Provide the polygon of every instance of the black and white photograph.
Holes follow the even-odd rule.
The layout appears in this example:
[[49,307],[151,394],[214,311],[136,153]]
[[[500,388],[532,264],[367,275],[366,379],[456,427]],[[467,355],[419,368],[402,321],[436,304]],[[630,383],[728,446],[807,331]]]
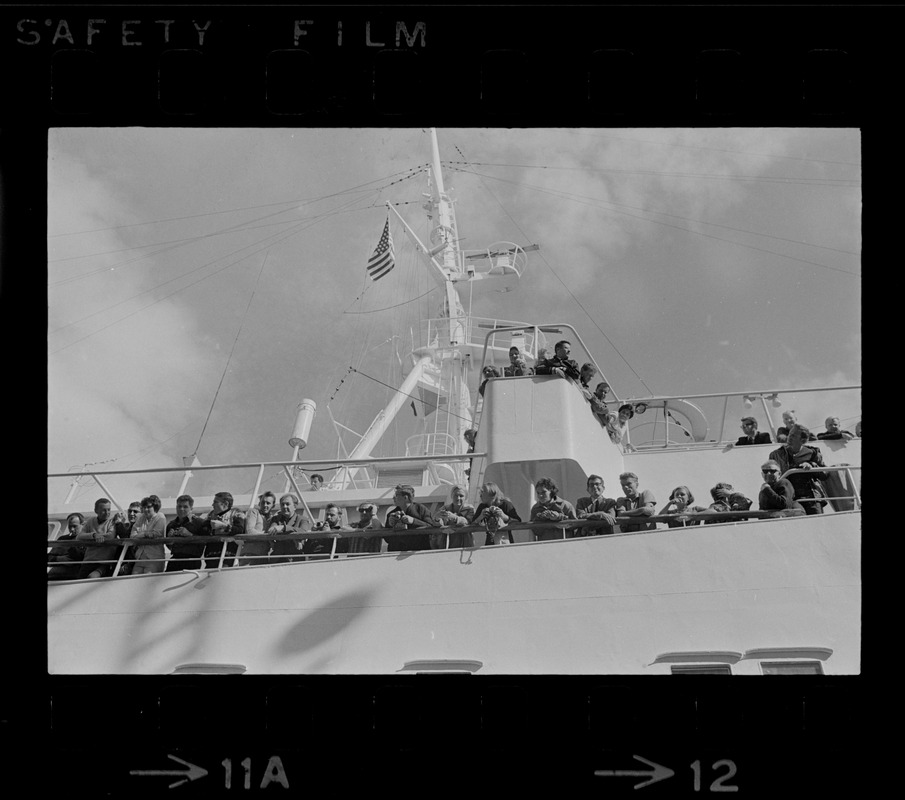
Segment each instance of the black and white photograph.
[[481,675],[858,675],[861,670],[861,131],[845,127],[304,127],[59,127],[47,131],[48,429],[48,672],[52,675],[328,675],[450,673]]

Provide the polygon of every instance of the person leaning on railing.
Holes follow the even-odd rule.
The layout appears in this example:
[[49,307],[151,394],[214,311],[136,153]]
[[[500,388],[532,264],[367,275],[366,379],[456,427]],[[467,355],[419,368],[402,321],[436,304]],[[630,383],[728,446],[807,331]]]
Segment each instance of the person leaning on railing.
[[[386,519],[386,528],[398,531],[435,527],[440,526],[427,507],[419,503],[414,502],[414,486],[401,484],[396,486],[394,494],[395,505],[388,511]],[[387,544],[387,550],[395,552],[404,551],[426,550],[430,549],[430,540],[428,532],[385,537]]]
[[[458,486],[453,486],[450,492],[450,501],[443,505],[437,513],[436,518],[445,527],[463,527],[471,524],[475,515],[475,507],[465,502],[466,494],[465,490]],[[432,549],[474,547],[474,538],[471,532],[451,534],[435,533],[430,533],[430,545]]]
[[[753,501],[740,492],[735,491],[731,484],[724,482],[719,482],[709,490],[714,502],[708,507],[707,511],[718,513],[734,511],[746,511],[750,509]],[[705,520],[705,524],[713,524],[723,521],[715,518],[715,520]]]
[[352,527],[362,531],[369,531],[364,535],[350,538],[348,545],[348,555],[354,555],[373,553],[380,553],[383,545],[383,538],[379,534],[370,532],[382,530],[382,526],[377,516],[377,506],[373,503],[361,503],[357,508],[360,518],[357,523],[353,523]]
[[[213,498],[211,511],[205,516],[201,535],[241,535],[244,531],[245,514],[239,509],[233,508],[234,500],[233,496],[230,492],[222,491],[216,493]],[[230,567],[238,549],[237,543],[229,543],[219,540],[206,545],[204,555],[205,567],[210,569],[218,568],[223,553],[223,567]],[[225,554],[222,550],[226,543]]]
[[94,505],[95,515],[85,522],[76,538],[79,542],[94,542],[93,546],[87,547],[78,575],[78,579],[104,577],[112,573],[114,563],[96,563],[99,562],[112,562],[117,553],[115,524],[119,520],[111,515],[112,504],[108,498],[99,498]]
[[825,423],[826,432],[817,434],[817,440],[838,440],[842,439],[847,441],[855,438],[855,435],[848,431],[841,428],[840,417],[831,416],[826,418]]
[[[325,558],[330,557],[331,553],[346,553],[348,545],[348,538],[337,538],[335,548],[333,538],[321,537],[305,538],[301,552],[312,559]],[[311,527],[311,532],[334,532],[338,534],[342,531],[352,531],[351,527],[342,525],[342,514],[337,504],[331,503],[325,507],[325,520],[316,523]]]
[[656,502],[653,492],[647,489],[639,490],[639,480],[637,474],[630,472],[626,472],[619,475],[619,480],[625,496],[616,500],[618,516],[631,516],[639,518],[639,523],[620,523],[620,531],[625,532],[633,532],[643,530],[656,530],[656,523],[644,522],[642,518],[654,515],[656,508]]
[[[130,534],[130,538],[151,540],[164,538],[166,531],[166,516],[160,512],[161,500],[157,495],[151,495],[140,500],[142,515],[134,525]],[[165,550],[163,544],[142,544],[135,545],[135,562],[132,571],[132,575],[163,572],[165,568]]]
[[242,546],[239,562],[240,565],[263,564],[269,563],[268,557],[271,547],[271,540],[259,538],[263,536],[267,522],[278,512],[277,505],[277,499],[274,493],[270,491],[266,491],[258,496],[258,505],[249,508],[246,514],[243,536]]
[[[140,501],[132,501],[126,510],[125,517],[115,521],[115,529],[117,538],[122,539],[126,539],[130,538],[132,529],[140,517],[141,513],[141,506]],[[135,545],[124,545],[125,551],[118,575],[123,576],[131,574],[134,566],[135,552]]]
[[480,502],[475,511],[473,524],[484,526],[487,532],[485,536],[485,546],[513,543],[513,539],[510,531],[503,529],[511,522],[523,522],[511,500],[504,496],[498,485],[492,482],[482,484],[479,491]]
[[[265,526],[265,532],[271,534],[288,534],[310,532],[313,522],[306,513],[297,511],[298,498],[293,494],[284,494],[280,499],[280,511],[269,519]],[[271,557],[269,563],[282,563],[301,559],[300,551],[302,547],[302,540],[272,540]]]
[[593,474],[588,476],[587,485],[588,496],[578,498],[575,505],[576,517],[580,519],[599,520],[602,525],[591,527],[577,528],[573,530],[573,536],[577,537],[612,534],[616,523],[615,516],[618,512],[616,499],[604,497],[605,486],[603,477]]
[[[569,501],[558,498],[558,488],[552,479],[544,477],[537,481],[535,485],[535,491],[537,499],[530,512],[530,522],[558,522],[577,519],[575,509]],[[552,527],[548,528],[538,528],[533,531],[535,541],[549,541],[573,537],[572,530]]]
[[[193,510],[194,500],[190,495],[184,494],[176,498],[176,517],[166,525],[165,533],[166,537],[189,537],[202,535],[204,528],[204,521],[201,516],[195,514]],[[196,570],[202,568],[202,557],[205,543],[194,542],[174,543],[170,545],[171,557],[167,562],[165,571],[172,572],[183,570]]]
[[63,580],[73,580],[78,578],[85,547],[73,544],[84,522],[84,516],[78,512],[74,512],[67,517],[66,525],[67,531],[56,539],[61,544],[52,548],[47,557],[47,561],[51,566],[46,579],[50,581]]
[[700,524],[700,520],[691,518],[687,515],[698,513],[706,513],[708,509],[699,505],[694,505],[694,496],[689,487],[683,485],[675,488],[669,496],[669,501],[656,515],[661,516],[670,516],[666,523],[669,528],[682,527]]
[[769,460],[762,465],[761,470],[764,481],[759,492],[758,499],[760,509],[771,512],[770,517],[801,516],[805,515],[805,509],[795,499],[795,490],[789,480],[780,477],[780,465],[775,460]]
[[821,482],[826,479],[826,473],[816,470],[825,466],[820,448],[810,443],[812,435],[807,427],[795,423],[789,431],[788,440],[783,446],[771,452],[768,458],[778,463],[782,474],[791,469],[807,470],[807,473],[797,473],[790,475],[788,479],[795,490],[795,499],[801,501],[807,515],[822,514],[826,495]]
[[555,375],[565,378],[570,378],[577,381],[580,377],[580,369],[576,361],[568,357],[571,351],[571,343],[565,339],[557,342],[554,348],[555,353],[553,358],[539,359],[535,369],[536,375]]

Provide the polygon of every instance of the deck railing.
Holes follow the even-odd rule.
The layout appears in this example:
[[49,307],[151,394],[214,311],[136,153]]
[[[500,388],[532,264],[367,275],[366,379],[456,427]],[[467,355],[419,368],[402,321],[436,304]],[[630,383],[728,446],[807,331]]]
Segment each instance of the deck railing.
[[[288,485],[288,491],[296,494],[302,507],[310,513],[306,499],[312,499],[310,492],[305,492],[298,481],[297,469],[339,475],[344,470],[351,468],[371,468],[378,472],[381,466],[390,467],[398,465],[423,465],[426,475],[434,474],[434,465],[456,463],[467,463],[470,459],[487,454],[461,454],[429,455],[401,457],[379,457],[363,459],[323,459],[315,461],[274,461],[192,466],[189,471],[184,467],[163,467],[144,469],[110,470],[87,470],[78,474],[68,473],[48,473],[48,479],[64,479],[74,480],[85,477],[92,479],[116,510],[122,511],[127,506],[108,485],[107,479],[111,477],[158,474],[165,475],[191,475],[183,479],[179,494],[186,493],[190,477],[194,477],[196,473],[232,471],[254,471],[256,475],[253,488],[248,496],[253,503],[263,489],[264,474],[267,469],[280,468]],[[355,487],[362,489],[377,489],[375,477],[371,485],[362,485]],[[278,485],[272,489],[278,494],[286,493]],[[63,503],[68,504],[72,498],[72,491]],[[244,496],[245,492],[232,492],[236,497]],[[248,505],[241,503],[237,500],[235,505]]]
[[[253,558],[255,565],[267,561],[293,561],[324,560],[380,554],[376,552],[337,553],[337,544],[340,539],[358,539],[391,538],[416,534],[437,534],[446,536],[444,549],[461,549],[449,547],[449,536],[470,533],[479,535],[475,537],[475,549],[484,546],[480,535],[488,533],[484,525],[470,525],[460,527],[432,527],[397,530],[390,529],[317,531],[288,534],[224,535],[130,539],[125,538],[99,544],[69,540],[47,540],[48,547],[58,547],[64,544],[79,547],[107,546],[122,548],[116,559],[74,562],[80,564],[115,564],[112,577],[122,577],[126,553],[130,545],[196,544],[205,546],[205,553],[196,557],[174,560],[201,562],[206,570],[247,566]],[[578,520],[510,523],[498,529],[498,533],[519,530],[530,531],[556,529],[561,531],[563,540],[581,536],[581,529],[605,527],[600,519]],[[690,527],[701,523],[740,522],[770,520],[776,517],[775,512],[756,510],[718,512],[708,511],[684,514],[683,527]],[[242,556],[242,543],[295,541],[300,551],[296,554],[283,554]],[[675,521],[676,515],[655,515],[646,516],[615,516],[615,524],[636,526]],[[304,540],[332,539],[330,553],[304,554],[300,549]],[[233,553],[229,553],[230,544],[239,546]],[[654,530],[642,530],[631,533],[650,533]],[[206,552],[214,544],[213,552]],[[216,560],[216,567],[208,566]],[[142,560],[147,564],[154,560]]]

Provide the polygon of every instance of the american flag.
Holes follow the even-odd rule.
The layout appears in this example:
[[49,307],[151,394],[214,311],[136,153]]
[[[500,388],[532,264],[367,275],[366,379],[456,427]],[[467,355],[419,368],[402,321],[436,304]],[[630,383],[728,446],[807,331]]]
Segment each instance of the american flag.
[[389,227],[389,216],[378,244],[374,252],[370,257],[367,264],[367,270],[371,279],[375,281],[387,274],[395,266],[395,257],[393,243]]

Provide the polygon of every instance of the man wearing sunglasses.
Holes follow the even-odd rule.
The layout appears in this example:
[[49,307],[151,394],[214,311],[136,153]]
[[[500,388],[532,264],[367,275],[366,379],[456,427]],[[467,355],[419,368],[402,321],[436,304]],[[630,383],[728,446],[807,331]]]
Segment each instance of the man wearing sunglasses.
[[762,465],[761,470],[764,481],[759,492],[759,509],[771,512],[769,517],[804,516],[805,511],[801,504],[794,499],[795,491],[789,480],[780,477],[780,466],[777,461],[769,460]]
[[383,538],[378,534],[370,533],[374,531],[378,531],[383,528],[377,516],[377,506],[372,503],[361,503],[357,508],[360,518],[357,523],[353,523],[351,527],[369,532],[361,536],[348,539],[348,553],[352,555],[371,553],[381,553]]

